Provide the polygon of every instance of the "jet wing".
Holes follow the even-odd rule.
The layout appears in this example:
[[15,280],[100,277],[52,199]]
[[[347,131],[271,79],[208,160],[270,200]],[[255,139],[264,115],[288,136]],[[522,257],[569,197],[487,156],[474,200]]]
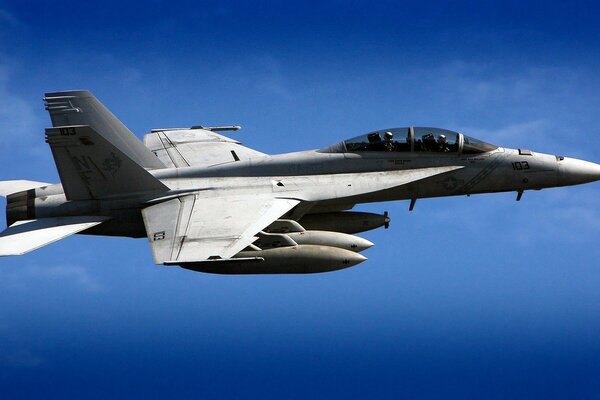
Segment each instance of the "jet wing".
[[150,150],[154,152],[165,165],[178,168],[192,166],[206,167],[266,156],[265,154],[243,146],[237,141],[211,131],[203,129],[177,129],[173,130],[156,130],[144,136],[144,143]]
[[253,242],[256,234],[298,204],[299,200],[276,198],[272,194],[251,196],[237,194],[205,198],[197,193],[183,196],[146,208],[142,212],[155,263],[160,264],[173,264],[216,259],[229,259]]
[[461,166],[427,168],[404,171],[374,172],[375,173],[287,177],[275,180],[269,177],[255,179],[251,187],[241,188],[237,190],[225,187],[184,195],[143,209],[142,214],[156,264],[181,264],[220,259],[229,259],[254,242],[258,233],[300,203],[346,197],[388,189],[457,169]]
[[46,218],[16,222],[0,234],[0,256],[21,255],[81,231],[99,224],[111,218],[110,217],[98,216],[74,216],[70,217],[66,217]]

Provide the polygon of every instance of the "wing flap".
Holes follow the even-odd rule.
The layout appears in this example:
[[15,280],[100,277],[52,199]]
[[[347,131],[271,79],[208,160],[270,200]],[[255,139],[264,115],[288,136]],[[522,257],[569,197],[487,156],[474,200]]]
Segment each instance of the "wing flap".
[[22,255],[58,240],[97,225],[111,218],[110,217],[96,216],[75,216],[69,217],[46,218],[33,220],[21,221],[16,222],[0,234],[0,256]]
[[154,260],[156,264],[160,264],[172,259],[176,258],[176,254],[180,248],[188,224],[195,200],[195,195],[186,195],[143,209],[142,213],[145,226],[151,246]]

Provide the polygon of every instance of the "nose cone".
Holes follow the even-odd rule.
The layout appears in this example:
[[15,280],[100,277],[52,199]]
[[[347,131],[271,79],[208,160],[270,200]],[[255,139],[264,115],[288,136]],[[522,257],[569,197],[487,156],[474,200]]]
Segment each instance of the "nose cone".
[[365,250],[373,246],[375,244],[370,241],[366,239],[359,237],[355,236],[355,243],[353,243],[352,250],[358,252],[360,252]]
[[565,157],[564,160],[558,161],[559,171],[558,178],[560,186],[574,185],[597,181],[600,180],[600,165],[587,161]]
[[360,254],[355,252],[351,252],[352,254],[347,255],[341,263],[345,266],[353,266],[363,262],[364,261],[368,259],[364,256]]

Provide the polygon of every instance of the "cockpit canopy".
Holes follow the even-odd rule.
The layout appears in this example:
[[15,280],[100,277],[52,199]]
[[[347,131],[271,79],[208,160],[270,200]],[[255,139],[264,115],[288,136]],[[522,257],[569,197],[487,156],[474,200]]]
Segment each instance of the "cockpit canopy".
[[488,152],[497,149],[497,146],[492,145],[450,130],[426,127],[408,127],[379,130],[350,139],[321,150],[323,152],[334,152],[338,153],[355,152],[426,152],[472,154]]

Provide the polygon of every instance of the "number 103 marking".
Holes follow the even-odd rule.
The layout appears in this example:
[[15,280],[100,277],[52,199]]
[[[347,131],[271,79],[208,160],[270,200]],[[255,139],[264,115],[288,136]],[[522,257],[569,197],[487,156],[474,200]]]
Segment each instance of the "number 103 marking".
[[530,169],[530,167],[527,161],[524,161],[520,162],[513,162],[512,164],[513,170],[526,170]]

